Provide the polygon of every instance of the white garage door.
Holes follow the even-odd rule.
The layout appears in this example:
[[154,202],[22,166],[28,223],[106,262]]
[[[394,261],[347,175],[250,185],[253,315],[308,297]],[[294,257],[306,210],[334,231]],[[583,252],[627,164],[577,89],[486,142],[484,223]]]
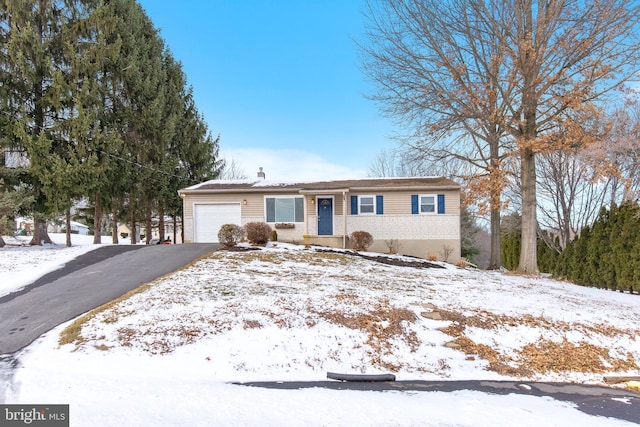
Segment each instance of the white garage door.
[[234,224],[241,225],[241,207],[239,203],[230,203],[226,204],[196,204],[194,207],[194,241],[200,243],[218,243],[218,233],[222,225],[227,224]]

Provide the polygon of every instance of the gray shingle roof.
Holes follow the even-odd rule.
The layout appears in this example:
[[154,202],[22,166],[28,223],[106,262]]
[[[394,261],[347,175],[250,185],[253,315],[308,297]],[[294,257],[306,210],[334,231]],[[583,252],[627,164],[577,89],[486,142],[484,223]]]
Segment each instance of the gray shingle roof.
[[181,193],[214,192],[240,192],[244,191],[255,192],[280,192],[284,190],[289,191],[328,191],[369,189],[392,190],[416,189],[420,188],[437,189],[447,189],[456,190],[460,189],[460,185],[453,181],[443,177],[409,177],[405,178],[372,178],[310,182],[284,182],[264,180],[231,181],[215,180],[205,182],[180,190]]

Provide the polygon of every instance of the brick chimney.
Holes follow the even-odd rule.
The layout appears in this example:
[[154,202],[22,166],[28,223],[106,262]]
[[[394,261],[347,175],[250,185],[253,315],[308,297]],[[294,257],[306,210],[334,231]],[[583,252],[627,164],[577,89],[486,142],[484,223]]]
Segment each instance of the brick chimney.
[[264,172],[263,171],[263,167],[259,167],[259,170],[257,174],[258,178],[263,179],[263,180],[266,179],[266,176]]

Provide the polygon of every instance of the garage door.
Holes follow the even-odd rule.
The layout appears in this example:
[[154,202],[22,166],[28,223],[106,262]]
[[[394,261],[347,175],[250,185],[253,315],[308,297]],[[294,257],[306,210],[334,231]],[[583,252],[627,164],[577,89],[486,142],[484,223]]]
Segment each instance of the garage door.
[[241,225],[241,207],[239,203],[230,203],[226,204],[196,204],[194,207],[194,241],[200,243],[218,243],[218,233],[222,225],[227,224],[234,224]]

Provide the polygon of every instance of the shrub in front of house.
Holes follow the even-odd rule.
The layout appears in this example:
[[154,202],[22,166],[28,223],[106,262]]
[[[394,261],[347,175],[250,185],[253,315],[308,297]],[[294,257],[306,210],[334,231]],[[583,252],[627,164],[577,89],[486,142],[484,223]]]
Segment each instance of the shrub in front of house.
[[235,224],[223,224],[218,233],[218,239],[220,243],[226,247],[233,247],[244,238],[245,234],[244,228]]
[[251,244],[262,245],[266,244],[271,236],[272,230],[268,224],[264,222],[251,222],[244,225],[245,229],[247,238]]
[[373,242],[373,238],[371,234],[365,231],[355,231],[350,234],[350,240],[352,248],[357,251],[366,251]]

